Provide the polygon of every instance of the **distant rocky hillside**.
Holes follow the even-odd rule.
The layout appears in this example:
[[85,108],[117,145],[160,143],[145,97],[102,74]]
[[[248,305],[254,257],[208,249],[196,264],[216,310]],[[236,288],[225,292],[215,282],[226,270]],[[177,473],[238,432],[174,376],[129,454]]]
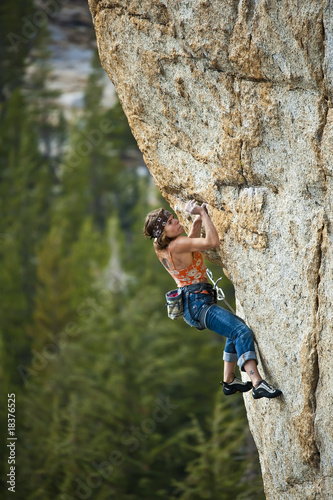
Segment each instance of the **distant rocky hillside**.
[[[50,63],[52,67],[51,77],[49,81],[49,88],[61,91],[59,99],[60,104],[69,111],[81,108],[83,93],[87,78],[91,70],[91,60],[93,52],[96,48],[96,40],[91,15],[86,1],[82,0],[70,0],[63,3],[59,0],[57,4],[59,9],[49,16],[49,29],[51,41],[49,47],[51,55]],[[105,74],[105,87],[104,102],[106,106],[113,104],[115,95],[113,85]],[[38,8],[38,1],[35,6]]]

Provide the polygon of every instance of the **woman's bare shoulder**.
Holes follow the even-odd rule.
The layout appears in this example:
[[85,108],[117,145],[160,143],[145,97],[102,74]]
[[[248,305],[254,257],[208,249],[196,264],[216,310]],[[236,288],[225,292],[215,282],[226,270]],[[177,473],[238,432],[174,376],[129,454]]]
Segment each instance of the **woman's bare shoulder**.
[[180,236],[175,239],[176,240],[171,241],[169,245],[170,251],[180,253],[183,251],[184,244],[185,246],[190,239],[190,238],[186,236]]
[[170,261],[168,250],[169,249],[164,249],[160,250],[157,248],[155,244],[154,245],[156,254],[163,266],[168,270],[170,270],[172,267]]

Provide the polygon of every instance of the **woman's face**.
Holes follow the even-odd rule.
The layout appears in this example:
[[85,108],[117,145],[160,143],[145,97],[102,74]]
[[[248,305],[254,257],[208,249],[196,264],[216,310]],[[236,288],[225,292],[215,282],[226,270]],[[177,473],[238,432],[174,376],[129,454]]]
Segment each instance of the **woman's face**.
[[171,215],[168,220],[165,226],[164,231],[167,237],[171,238],[175,238],[183,233],[183,228],[180,224],[178,220],[172,215]]

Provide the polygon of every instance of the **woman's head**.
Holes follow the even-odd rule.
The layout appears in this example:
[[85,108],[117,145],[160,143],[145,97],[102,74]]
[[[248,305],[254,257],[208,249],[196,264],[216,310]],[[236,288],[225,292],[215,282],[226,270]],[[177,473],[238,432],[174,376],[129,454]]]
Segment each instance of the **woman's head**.
[[166,248],[173,238],[168,237],[165,232],[165,227],[167,223],[172,216],[170,212],[162,208],[154,210],[147,215],[146,218],[143,231],[145,236],[150,237],[150,239],[155,239],[158,249],[162,249]]

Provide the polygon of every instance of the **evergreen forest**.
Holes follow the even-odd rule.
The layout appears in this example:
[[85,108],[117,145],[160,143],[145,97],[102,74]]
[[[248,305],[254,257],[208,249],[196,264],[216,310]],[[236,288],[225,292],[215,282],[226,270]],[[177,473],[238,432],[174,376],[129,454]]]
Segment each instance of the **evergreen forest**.
[[[142,229],[146,213],[160,206],[168,207],[153,184],[119,103],[106,109],[101,103],[103,88],[101,67],[97,55],[92,59],[90,76],[85,90],[84,109],[74,120],[67,119],[46,84],[49,68],[47,47],[47,25],[40,28],[30,37],[22,34],[22,18],[30,19],[35,10],[34,2],[29,0],[2,0],[0,8],[0,200],[1,205],[0,232],[0,336],[1,352],[0,381],[3,389],[1,399],[1,497],[22,500],[174,500],[260,500],[264,498],[257,453],[249,432],[242,397],[224,398],[221,390],[223,339],[209,331],[200,332],[179,321],[168,320],[165,307],[165,293],[176,286],[156,258],[151,242],[143,238]],[[15,428],[15,453],[11,455],[7,433]],[[14,463],[15,495],[10,489],[10,456]],[[222,285],[231,303],[232,286],[224,277]],[[9,413],[8,397],[14,394],[15,405]],[[217,278],[222,270],[208,263]],[[8,427],[8,417],[16,424]]]

